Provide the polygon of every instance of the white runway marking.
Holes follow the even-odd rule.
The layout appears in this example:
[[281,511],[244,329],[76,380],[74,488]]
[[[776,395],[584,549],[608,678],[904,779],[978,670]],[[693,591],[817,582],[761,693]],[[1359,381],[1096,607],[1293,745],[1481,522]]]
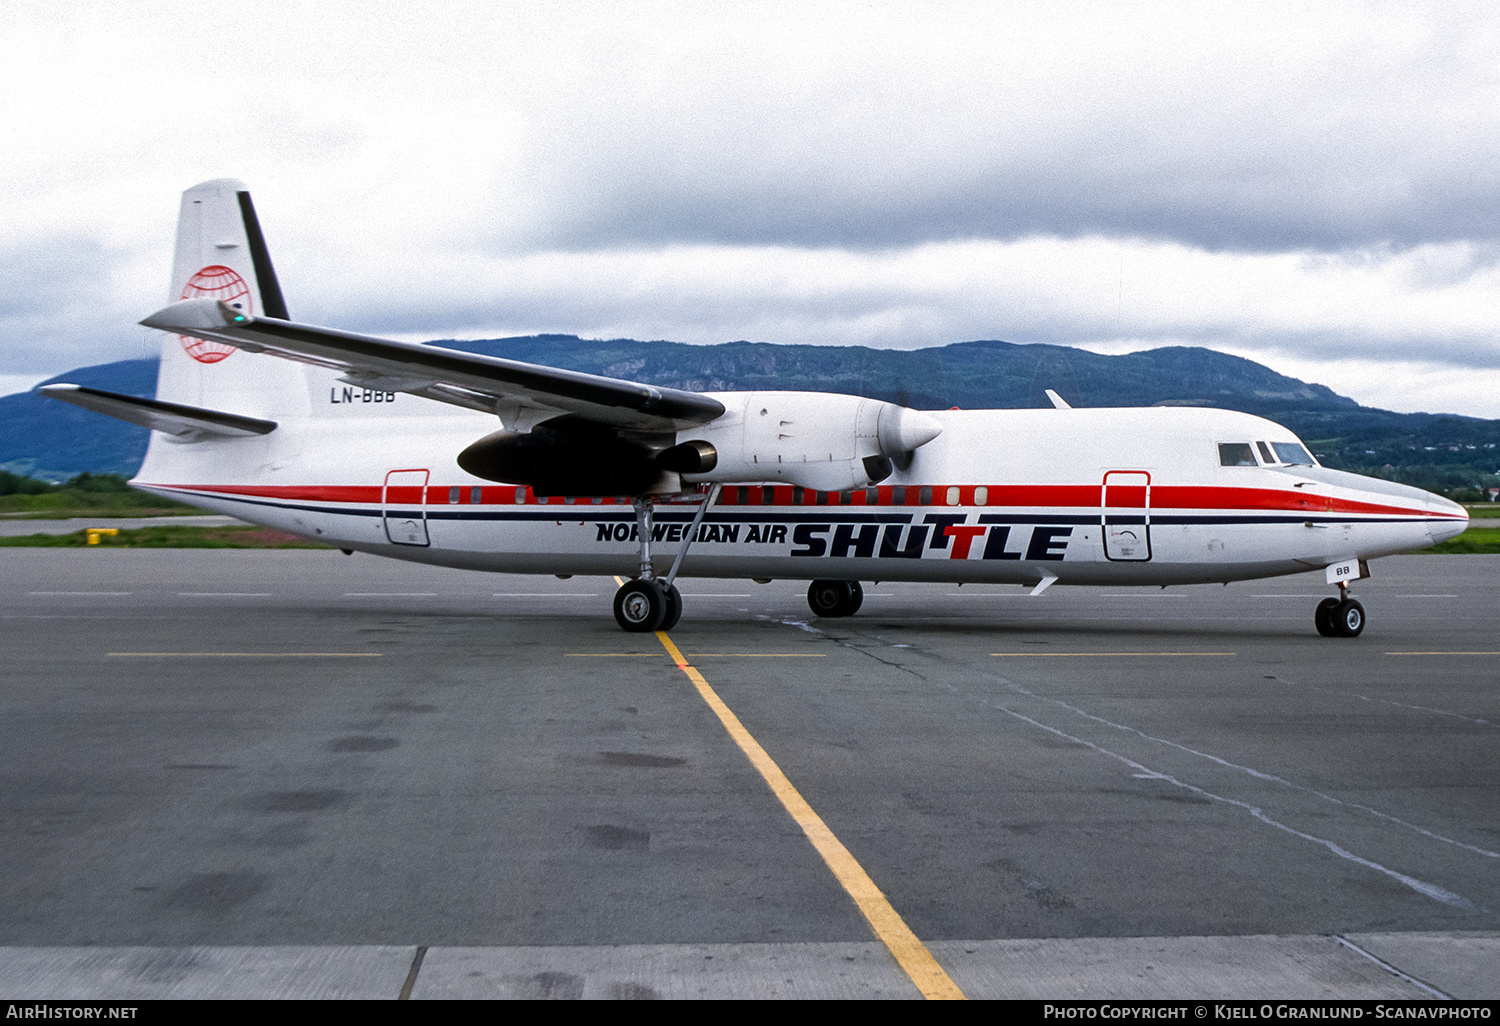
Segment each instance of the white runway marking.
[[108,596],[112,597],[131,596],[133,592],[105,592],[75,591],[30,591],[27,595],[40,596],[84,596],[91,597]]
[[1114,722],[1083,710],[1062,700],[1038,695],[1022,686],[1011,682],[1009,688],[1028,697],[1060,706],[1084,718],[1107,726],[1212,762],[1224,768],[1244,773],[1264,782],[1272,783],[1315,796],[1331,803],[1364,812],[1417,833],[1428,838],[1452,845],[1486,857],[1500,859],[1500,853],[1465,843],[1436,833],[1392,815],[1362,804],[1342,800],[1310,787],[1292,782],[1279,776],[1229,761],[1170,740],[1148,734],[1136,728]]
[[1299,682],[1279,677],[1269,677],[1281,683],[1342,697],[1352,697],[1361,701],[1377,704],[1388,705],[1392,707],[1450,717],[1474,724],[1494,727],[1500,725],[1489,720],[1471,717],[1450,711],[1437,708],[1397,702],[1391,700],[1374,698],[1354,692],[1342,691]]
[[403,593],[381,592],[374,592],[372,593],[343,593],[343,597],[437,597],[439,593]]
[[176,594],[180,597],[271,597],[273,593],[205,592],[180,592]]
[[1122,599],[1187,599],[1193,596],[1181,594],[1135,593],[1105,593],[1102,597]]
[[[1271,818],[1261,809],[1247,802],[1222,796],[1180,780],[1168,774],[1160,773],[1159,778],[1204,798],[1242,809],[1260,822],[1321,846],[1341,858],[1383,874],[1436,901],[1468,911],[1475,911],[1476,907],[1469,899],[1436,885],[1407,875],[1355,854],[1327,839],[1303,832]],[[1138,771],[1148,773],[1159,773],[1125,756],[1036,720],[999,703],[988,703],[998,710],[1057,736],[1084,746],[1101,754],[1117,760]]]
[[[1384,874],[1434,900],[1468,911],[1476,911],[1476,906],[1467,898],[1434,884],[1412,877],[1351,852],[1331,840],[1306,833],[1270,817],[1262,809],[1247,802],[1219,795],[1137,762],[1127,757],[1024,715],[1001,703],[985,700],[985,704],[1048,732],[1072,741],[1125,763],[1138,772],[1133,776],[1160,779],[1209,799],[1243,809],[1260,822],[1322,846],[1339,857]],[[1362,811],[1425,836],[1487,857],[1500,858],[1498,853],[1449,838],[1370,807],[1344,801],[1274,775],[1235,763],[1088,713],[1064,701],[1040,696],[1011,681],[1004,681],[1011,689],[1032,699],[1054,704],[1085,718],[1204,759],[1262,780],[1314,795],[1332,803]],[[784,624],[818,632],[803,622],[782,619]]]
[[509,592],[507,593],[491,593],[491,597],[556,598],[560,597],[573,598],[598,598],[598,593],[553,592],[543,593],[527,593]]

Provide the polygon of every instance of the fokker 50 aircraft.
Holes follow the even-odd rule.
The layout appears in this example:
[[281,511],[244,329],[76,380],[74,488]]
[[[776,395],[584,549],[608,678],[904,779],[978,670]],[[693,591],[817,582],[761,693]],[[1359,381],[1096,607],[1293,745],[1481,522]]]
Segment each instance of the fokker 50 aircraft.
[[1313,621],[1321,635],[1357,636],[1364,626],[1364,610],[1347,592],[1370,558],[1424,547],[1459,534],[1468,524],[1463,507],[1425,491],[1321,467],[1291,432],[1267,420],[1235,412],[1193,408],[1073,409],[1053,393],[1051,409],[922,412],[858,396],[788,391],[697,393],[360,335],[291,321],[246,186],[217,179],[183,194],[168,305],[140,322],[165,332],[155,401],[65,383],[44,387],[46,395],[154,429],[135,487],[357,551],[446,566],[503,572],[630,576],[613,601],[616,619],[627,632],[671,629],[683,611],[676,575],[810,580],[809,603],[819,617],[850,616],[861,606],[861,580],[1016,583],[1040,593],[1053,584],[1178,586],[1320,571],[1339,592],[1318,604]]

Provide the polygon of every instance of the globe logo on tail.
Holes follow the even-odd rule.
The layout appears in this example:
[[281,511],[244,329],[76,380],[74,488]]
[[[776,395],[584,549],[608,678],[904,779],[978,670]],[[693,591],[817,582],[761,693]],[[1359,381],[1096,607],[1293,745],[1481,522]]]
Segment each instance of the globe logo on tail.
[[[222,301],[247,314],[253,314],[252,293],[244,280],[234,269],[221,265],[209,265],[196,272],[187,282],[179,299],[189,299],[207,297]],[[210,364],[223,360],[235,351],[235,347],[179,334],[179,341],[187,353],[199,362]]]

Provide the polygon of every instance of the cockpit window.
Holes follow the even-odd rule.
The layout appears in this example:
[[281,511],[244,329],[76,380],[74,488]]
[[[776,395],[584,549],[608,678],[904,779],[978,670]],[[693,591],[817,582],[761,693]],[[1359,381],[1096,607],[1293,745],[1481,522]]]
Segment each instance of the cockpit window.
[[1304,446],[1298,443],[1277,442],[1271,443],[1280,463],[1295,465],[1316,466],[1315,462]]
[[1220,443],[1218,447],[1221,466],[1230,467],[1254,467],[1258,466],[1250,444],[1246,443]]
[[1266,441],[1258,441],[1256,444],[1263,461],[1267,464],[1275,464],[1279,462],[1274,456]]

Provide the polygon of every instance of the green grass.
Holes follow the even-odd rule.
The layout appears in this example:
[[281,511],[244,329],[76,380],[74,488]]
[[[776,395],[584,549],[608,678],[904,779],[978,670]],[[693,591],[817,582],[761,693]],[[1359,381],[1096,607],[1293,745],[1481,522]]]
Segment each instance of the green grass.
[[0,471],[0,514],[46,519],[79,516],[114,516],[181,515],[202,513],[198,508],[133,489],[121,474],[81,474],[61,485]]
[[115,536],[101,535],[96,546],[87,546],[87,530],[60,535],[37,534],[12,537],[0,537],[0,547],[187,548],[314,549],[323,549],[331,547],[287,532],[261,527],[221,527],[153,526],[135,529],[121,529]]
[[1489,523],[1485,521],[1500,521],[1500,503],[1465,504],[1471,520],[1471,526],[1459,537],[1419,551],[1436,554],[1500,554],[1500,523]]
[[1442,554],[1493,554],[1500,553],[1500,530],[1488,530],[1476,531],[1470,530],[1456,538],[1422,550],[1423,553]]
[[202,515],[210,511],[137,492],[137,496],[121,497],[127,500],[134,498],[138,501],[111,501],[117,497],[109,496],[103,501],[93,501],[93,496],[76,497],[64,494],[7,496],[0,496],[0,515],[8,519],[64,519],[80,517],[130,517]]

